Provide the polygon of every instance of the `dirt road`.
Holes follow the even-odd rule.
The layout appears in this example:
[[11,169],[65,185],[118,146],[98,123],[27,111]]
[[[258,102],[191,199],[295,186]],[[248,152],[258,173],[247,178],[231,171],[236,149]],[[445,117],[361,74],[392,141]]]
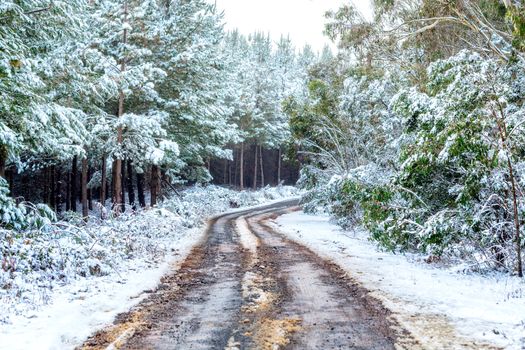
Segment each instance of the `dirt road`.
[[196,247],[178,270],[164,278],[156,290],[150,292],[149,296],[130,312],[119,316],[112,327],[99,332],[86,341],[83,348],[88,349],[226,349],[379,349],[411,348],[417,345],[393,322],[388,311],[335,265],[320,258],[306,248],[288,240],[268,226],[267,222],[297,205],[293,200],[261,208],[223,215],[211,221],[204,242]]

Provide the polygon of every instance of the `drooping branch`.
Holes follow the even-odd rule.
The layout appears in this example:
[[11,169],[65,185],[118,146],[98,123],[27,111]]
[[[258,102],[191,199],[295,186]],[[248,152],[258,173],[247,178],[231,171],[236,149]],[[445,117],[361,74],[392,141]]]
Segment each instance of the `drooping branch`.
[[23,13],[26,15],[31,15],[40,13],[50,11],[52,7],[52,5],[49,6],[44,8],[37,9]]

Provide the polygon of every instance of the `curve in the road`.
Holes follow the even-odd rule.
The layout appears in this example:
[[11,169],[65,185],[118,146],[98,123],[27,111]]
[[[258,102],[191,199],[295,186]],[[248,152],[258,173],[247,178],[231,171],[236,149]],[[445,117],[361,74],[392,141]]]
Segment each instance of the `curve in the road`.
[[[99,332],[85,342],[83,349],[121,348],[126,349],[278,349],[392,349],[406,345],[410,337],[395,324],[387,310],[365,290],[355,283],[337,266],[320,258],[309,250],[288,240],[267,225],[266,221],[279,215],[296,205],[296,201],[287,201],[259,208],[226,214],[211,220],[204,242],[196,247],[178,270],[164,278],[156,290],[133,310],[118,317],[114,326]],[[256,250],[244,249],[240,234],[253,234],[258,246]],[[235,221],[244,217],[250,232],[239,233]]]

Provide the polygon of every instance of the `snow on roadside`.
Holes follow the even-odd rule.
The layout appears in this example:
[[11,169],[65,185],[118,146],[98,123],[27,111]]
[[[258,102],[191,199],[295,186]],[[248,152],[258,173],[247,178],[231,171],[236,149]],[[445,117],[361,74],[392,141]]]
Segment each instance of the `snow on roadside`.
[[[9,289],[0,289],[0,349],[56,349],[73,348],[79,345],[94,331],[110,324],[116,315],[127,310],[147,296],[149,290],[154,289],[163,275],[172,270],[187,257],[192,247],[204,237],[204,226],[207,218],[235,208],[258,205],[297,195],[297,189],[290,187],[267,188],[256,191],[239,192],[215,186],[200,187],[196,186],[184,191],[178,196],[165,201],[161,208],[93,224],[85,228],[77,227],[79,233],[69,238],[69,231],[62,233],[59,238],[44,232],[42,239],[32,239],[30,244],[21,243],[27,251],[34,255],[31,249],[49,248],[47,259],[54,263],[47,265],[46,270],[3,272],[0,281],[5,285],[9,284]],[[77,235],[82,236],[83,240],[79,242]],[[73,261],[77,256],[81,261]],[[54,260],[61,262],[59,267]]]
[[501,274],[486,276],[459,273],[435,267],[424,262],[422,256],[412,255],[397,255],[378,251],[375,245],[367,240],[367,235],[365,231],[346,232],[330,222],[327,216],[307,215],[300,211],[279,217],[273,225],[291,239],[308,247],[324,258],[330,259],[346,270],[349,275],[359,282],[393,311],[397,320],[428,348],[435,349],[488,348],[493,345],[509,349],[525,349],[525,282],[519,278]]
[[126,311],[147,296],[146,291],[155,288],[161,277],[175,265],[185,259],[194,244],[198,242],[205,231],[201,229],[191,229],[183,231],[174,239],[172,247],[178,249],[163,261],[150,261],[140,258],[126,261],[124,265],[119,267],[120,272],[100,277],[92,277],[78,280],[71,284],[60,288],[52,294],[52,302],[30,313],[13,317],[10,324],[1,326],[0,335],[0,349],[56,349],[73,348],[79,345],[95,330],[102,328],[111,323],[116,315]]

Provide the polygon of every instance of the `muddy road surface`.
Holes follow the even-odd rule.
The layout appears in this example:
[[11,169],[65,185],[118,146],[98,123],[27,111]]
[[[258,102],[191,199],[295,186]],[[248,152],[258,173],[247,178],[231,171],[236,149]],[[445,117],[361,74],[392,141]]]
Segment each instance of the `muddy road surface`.
[[84,343],[82,349],[287,349],[388,349],[417,347],[408,334],[395,324],[388,310],[334,264],[322,259],[306,248],[288,240],[268,224],[272,220],[296,207],[296,201],[287,201],[255,209],[226,214],[210,221],[205,240],[194,249],[178,270],[164,277],[159,286],[131,311],[118,316],[114,325],[95,334]]

